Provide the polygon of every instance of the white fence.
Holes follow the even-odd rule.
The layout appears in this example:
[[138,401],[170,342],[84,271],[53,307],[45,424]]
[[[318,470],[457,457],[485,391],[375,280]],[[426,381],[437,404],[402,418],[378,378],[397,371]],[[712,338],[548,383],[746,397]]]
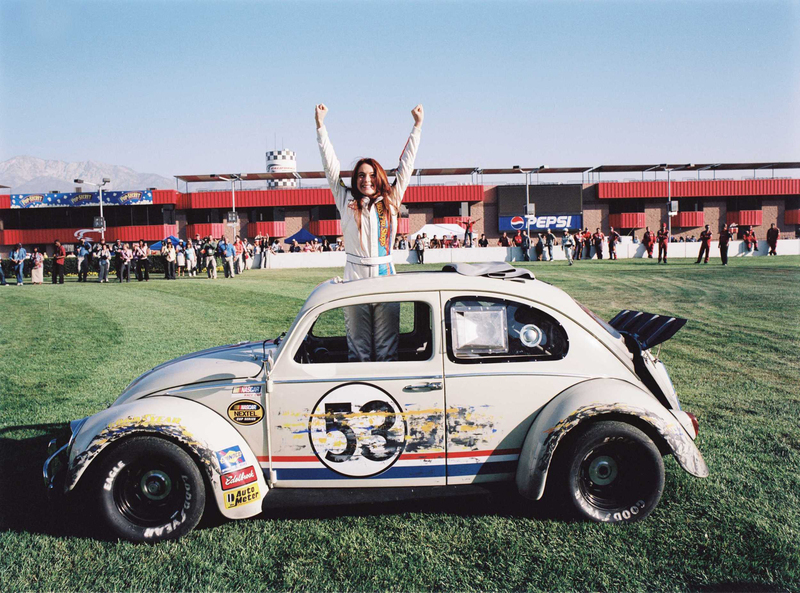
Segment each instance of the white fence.
[[[424,250],[424,263],[439,264],[458,262],[519,261],[524,260],[521,248],[488,247],[483,248],[433,249]],[[270,269],[336,267],[345,267],[345,252],[322,252],[320,253],[283,253],[275,255],[268,255],[266,267]],[[670,243],[668,249],[668,259],[687,258],[697,259],[700,249],[700,242],[682,243]],[[769,249],[765,240],[759,240],[757,251],[747,252],[742,241],[732,241],[729,247],[728,258],[741,257],[766,256]],[[644,245],[626,242],[617,245],[618,258],[622,259],[646,257]],[[779,255],[800,255],[800,239],[778,241],[777,250]],[[412,250],[393,251],[393,260],[395,264],[417,264],[417,253]],[[560,245],[553,248],[553,256],[555,260],[566,260],[563,249]],[[711,245],[711,258],[720,258],[717,242],[713,241]],[[260,254],[254,257],[254,268],[260,267]],[[608,258],[607,243],[602,254],[604,258]],[[657,245],[654,249],[654,257],[657,257],[658,250]],[[594,248],[592,248],[592,258],[596,257]],[[531,259],[535,258],[533,249],[531,249]]]

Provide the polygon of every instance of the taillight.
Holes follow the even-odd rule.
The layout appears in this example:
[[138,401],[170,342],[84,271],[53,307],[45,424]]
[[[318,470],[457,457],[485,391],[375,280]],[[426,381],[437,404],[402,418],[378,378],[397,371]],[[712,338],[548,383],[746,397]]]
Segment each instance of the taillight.
[[695,435],[699,435],[699,424],[698,420],[695,415],[694,415],[690,413],[686,412],[686,415],[690,418],[695,434]]

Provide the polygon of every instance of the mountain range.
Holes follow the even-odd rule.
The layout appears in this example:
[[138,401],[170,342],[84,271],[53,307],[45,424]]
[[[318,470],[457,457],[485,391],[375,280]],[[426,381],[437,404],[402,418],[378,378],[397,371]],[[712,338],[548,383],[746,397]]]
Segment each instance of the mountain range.
[[[103,190],[132,190],[152,188],[163,189],[175,189],[175,180],[155,174],[137,172],[127,167],[90,161],[73,163],[61,161],[48,160],[29,156],[18,156],[0,163],[0,185],[10,186],[10,193],[41,193],[57,190],[61,192],[70,192],[75,191],[74,179],[80,179],[99,184],[105,176],[112,181],[105,186]],[[92,191],[97,189],[89,185],[83,185],[83,191]]]

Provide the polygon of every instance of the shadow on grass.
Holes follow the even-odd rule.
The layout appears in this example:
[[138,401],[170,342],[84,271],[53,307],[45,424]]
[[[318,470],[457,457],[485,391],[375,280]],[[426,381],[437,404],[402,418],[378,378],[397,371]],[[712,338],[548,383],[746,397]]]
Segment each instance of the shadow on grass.
[[[475,516],[527,517],[537,519],[565,518],[557,509],[547,503],[526,500],[517,493],[513,484],[504,485],[413,488],[274,490],[267,495],[263,512],[253,520],[324,519],[342,517],[392,515],[411,513]],[[48,496],[42,479],[42,468],[47,455],[47,444],[53,438],[68,431],[66,423],[11,426],[0,430],[0,473],[4,478],[0,483],[0,531],[15,531],[63,537],[86,537],[106,539],[87,518],[80,496],[72,497]],[[198,529],[209,529],[228,522],[212,505],[208,505]],[[19,439],[8,435],[35,432],[40,436]]]
[[[47,455],[47,444],[53,437],[68,430],[66,423],[45,424],[7,427],[0,430],[0,474],[3,478],[0,482],[0,531],[15,531],[62,536],[83,536],[89,533],[87,522],[81,520],[82,514],[68,510],[63,499],[49,499],[43,483],[42,468]],[[29,438],[10,438],[9,434],[34,431],[42,434]]]

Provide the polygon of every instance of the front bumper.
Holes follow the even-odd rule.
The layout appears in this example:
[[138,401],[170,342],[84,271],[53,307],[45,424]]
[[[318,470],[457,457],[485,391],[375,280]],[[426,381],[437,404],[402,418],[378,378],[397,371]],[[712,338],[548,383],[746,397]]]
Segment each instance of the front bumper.
[[42,466],[43,478],[45,487],[49,496],[53,496],[63,494],[65,490],[64,485],[69,456],[69,452],[78,433],[85,422],[89,418],[83,418],[78,420],[74,420],[69,423],[70,429],[70,434],[68,440],[63,436],[52,439],[48,444],[47,453],[47,458]]

